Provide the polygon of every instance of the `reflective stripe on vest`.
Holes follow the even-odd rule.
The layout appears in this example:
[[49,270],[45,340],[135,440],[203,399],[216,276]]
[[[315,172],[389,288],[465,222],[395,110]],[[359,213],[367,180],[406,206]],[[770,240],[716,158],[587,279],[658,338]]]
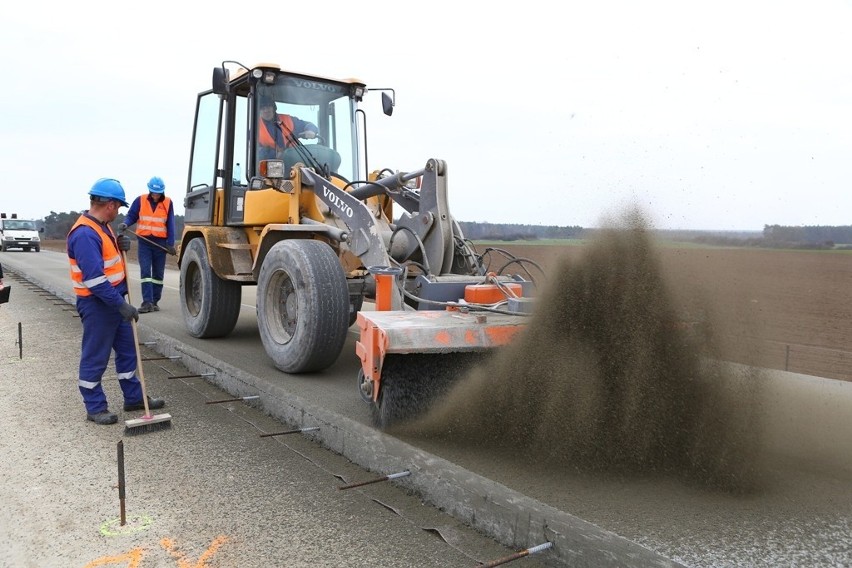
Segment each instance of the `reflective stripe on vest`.
[[[279,114],[279,127],[282,133],[285,147],[289,147],[295,145],[290,138],[295,137],[293,120],[291,116],[284,114]],[[274,137],[268,130],[266,122],[261,119],[258,131],[258,141],[261,146],[273,148],[276,146]]]
[[69,231],[69,236],[79,225],[85,225],[94,229],[101,239],[102,243],[101,248],[103,259],[104,275],[85,281],[83,279],[83,273],[75,260],[69,257],[70,267],[70,274],[74,290],[77,296],[85,297],[92,295],[91,288],[108,281],[115,287],[119,285],[125,278],[125,272],[121,256],[114,243],[114,235],[111,228],[107,227],[109,231],[109,235],[104,231],[103,226],[82,214]]
[[145,236],[150,236],[163,238],[167,238],[167,225],[168,213],[171,202],[170,198],[164,196],[156,205],[152,211],[150,199],[146,197],[140,200],[140,211],[138,220],[136,233]]

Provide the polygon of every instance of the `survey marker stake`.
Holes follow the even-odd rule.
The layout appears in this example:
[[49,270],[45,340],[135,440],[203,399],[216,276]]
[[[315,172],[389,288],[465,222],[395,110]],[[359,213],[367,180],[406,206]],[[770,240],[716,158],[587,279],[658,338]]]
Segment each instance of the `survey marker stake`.
[[254,395],[252,396],[248,396],[236,398],[217,400],[210,401],[206,401],[206,404],[210,405],[211,404],[218,404],[223,403],[245,401],[252,400],[260,398],[259,395]]
[[312,431],[316,431],[320,429],[319,427],[307,427],[298,429],[279,432],[259,434],[261,438],[300,433]]
[[124,526],[126,524],[125,501],[125,482],[124,459],[123,439],[117,443],[118,478],[118,486],[120,505],[120,526]]
[[349,489],[375,483],[392,480],[410,475],[410,471],[406,470],[401,472],[392,474],[379,478],[351,484],[347,485],[339,486],[338,489],[343,490]]
[[483,564],[477,566],[477,568],[491,568],[502,565],[515,560],[543,551],[552,547],[552,542],[546,542],[541,544],[493,561]]

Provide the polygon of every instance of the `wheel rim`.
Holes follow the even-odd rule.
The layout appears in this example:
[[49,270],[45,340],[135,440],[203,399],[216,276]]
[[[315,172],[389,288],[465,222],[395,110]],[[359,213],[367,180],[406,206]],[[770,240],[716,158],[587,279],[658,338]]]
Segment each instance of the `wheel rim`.
[[198,316],[201,310],[202,302],[202,274],[197,264],[193,263],[187,268],[187,279],[188,285],[185,294],[185,302],[187,309],[192,316]]
[[268,307],[267,320],[270,334],[273,340],[280,344],[284,344],[290,341],[294,335],[298,324],[299,300],[292,280],[287,272],[279,269],[271,278],[267,289]]
[[358,391],[361,398],[364,402],[372,404],[373,402],[372,396],[373,390],[373,382],[364,375],[363,369],[359,369],[357,378],[358,384]]

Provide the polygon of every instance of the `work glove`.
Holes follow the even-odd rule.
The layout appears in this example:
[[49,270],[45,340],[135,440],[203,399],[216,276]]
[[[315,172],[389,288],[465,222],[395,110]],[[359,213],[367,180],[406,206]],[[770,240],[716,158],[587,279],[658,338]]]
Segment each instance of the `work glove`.
[[132,318],[134,321],[138,321],[139,317],[138,309],[129,303],[126,302],[119,307],[119,311],[122,317],[126,321],[130,321]]
[[128,227],[127,224],[123,223],[121,223],[118,225],[118,229],[119,233],[123,233],[127,228]]
[[176,253],[176,248],[173,246],[168,246],[167,249],[168,254],[174,256],[178,253]]
[[308,130],[302,132],[300,136],[301,138],[308,139],[312,139],[316,138],[316,133],[312,131]]
[[126,252],[130,250],[131,246],[131,240],[129,236],[122,234],[120,234],[117,239],[118,248],[122,251]]

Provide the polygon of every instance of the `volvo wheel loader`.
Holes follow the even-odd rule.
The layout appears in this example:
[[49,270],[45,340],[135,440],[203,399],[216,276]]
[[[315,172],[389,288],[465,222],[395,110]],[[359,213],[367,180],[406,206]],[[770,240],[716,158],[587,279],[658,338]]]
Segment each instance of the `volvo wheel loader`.
[[[272,63],[249,67],[225,61],[213,70],[212,89],[198,94],[179,260],[181,309],[189,334],[202,339],[226,336],[233,330],[240,312],[242,286],[256,285],[257,326],[266,352],[278,369],[288,373],[316,372],[331,366],[341,354],[349,327],[357,322],[361,334],[355,349],[362,366],[356,383],[360,396],[372,405],[376,424],[381,428],[420,413],[461,371],[461,364],[508,342],[525,326],[536,282],[531,273],[493,271],[464,236],[448,207],[447,166],[441,159],[428,159],[420,169],[408,172],[369,168],[366,144],[367,112],[360,108],[369,91],[363,81],[331,79],[287,71]],[[383,113],[390,117],[396,101],[393,89],[373,89],[380,93]],[[523,268],[514,260],[509,260],[504,267]]]

